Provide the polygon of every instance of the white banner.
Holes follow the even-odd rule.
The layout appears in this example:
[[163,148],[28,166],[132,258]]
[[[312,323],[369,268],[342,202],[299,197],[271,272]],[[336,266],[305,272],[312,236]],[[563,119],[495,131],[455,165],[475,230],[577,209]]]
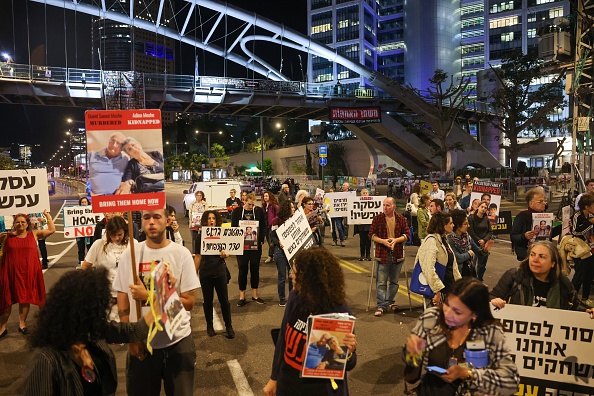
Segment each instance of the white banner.
[[200,249],[201,255],[219,255],[221,251],[225,251],[229,255],[243,255],[244,250],[243,247],[244,242],[245,228],[241,227],[209,227],[203,226],[201,229],[201,245]]
[[104,219],[104,213],[97,213],[93,212],[92,206],[88,205],[89,206],[67,206],[63,208],[64,230],[64,237],[69,238],[93,236],[94,235],[95,225]]
[[22,213],[42,212],[45,210],[50,210],[49,194],[47,180],[47,173],[45,169],[28,169],[26,170],[6,170],[0,171],[0,215],[6,216]]
[[352,196],[356,196],[356,191],[350,191],[348,192],[344,192],[326,193],[324,197],[324,203],[330,205],[329,216],[332,217],[348,217],[347,198]]
[[371,224],[374,216],[383,212],[383,201],[387,196],[348,196],[347,201],[348,215],[349,219],[348,224]]
[[507,304],[503,309],[493,312],[494,317],[500,319],[506,333],[506,338],[514,356],[521,379],[518,395],[589,395],[594,394],[594,355],[591,350],[594,339],[594,321],[584,312],[542,308]]
[[277,229],[277,235],[285,253],[287,260],[291,260],[296,253],[303,248],[304,249],[311,247],[314,241],[312,232],[306,216],[302,208],[299,208],[297,212]]

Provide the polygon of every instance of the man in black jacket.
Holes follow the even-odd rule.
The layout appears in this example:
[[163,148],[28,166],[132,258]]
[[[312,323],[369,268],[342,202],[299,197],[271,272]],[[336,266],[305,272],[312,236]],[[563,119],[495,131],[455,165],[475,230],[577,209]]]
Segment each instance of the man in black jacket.
[[541,213],[545,211],[547,200],[545,199],[544,190],[538,187],[529,190],[525,195],[525,199],[528,205],[528,209],[519,213],[516,217],[513,224],[510,238],[514,247],[518,261],[522,261],[527,256],[528,246],[530,242],[536,237],[536,233],[533,229],[532,213]]
[[252,226],[257,232],[257,242],[256,249],[248,249],[252,246],[246,244],[243,256],[237,256],[238,266],[239,267],[238,280],[240,292],[240,297],[236,306],[242,307],[247,303],[245,293],[247,286],[247,275],[249,269],[250,275],[250,283],[252,290],[252,300],[259,304],[265,304],[265,301],[258,296],[259,276],[259,269],[262,252],[262,246],[264,242],[264,233],[266,229],[266,223],[265,214],[261,207],[255,206],[256,199],[255,194],[251,193],[247,195],[247,199],[243,207],[239,207],[233,210],[231,218],[231,226],[236,227],[240,226],[240,221],[244,220],[257,221],[258,223],[257,227]]

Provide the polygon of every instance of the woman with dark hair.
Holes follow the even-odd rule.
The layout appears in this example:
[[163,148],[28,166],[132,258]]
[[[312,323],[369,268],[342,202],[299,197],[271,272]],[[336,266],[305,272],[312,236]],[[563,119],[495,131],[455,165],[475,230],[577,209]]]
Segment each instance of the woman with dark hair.
[[0,242],[3,252],[0,263],[0,339],[7,335],[7,323],[11,313],[13,304],[19,303],[19,332],[24,335],[28,335],[29,331],[25,324],[30,308],[30,304],[41,306],[45,304],[46,293],[42,270],[39,259],[37,240],[48,237],[55,232],[55,225],[49,212],[44,211],[43,216],[47,219],[48,229],[40,230],[32,230],[32,225],[29,216],[25,214],[18,214],[13,217],[13,231],[0,233]]
[[[574,237],[579,238],[588,243],[594,242],[594,195],[590,194],[583,194],[578,202],[578,206],[580,210],[575,212],[572,223],[572,233]],[[592,283],[594,279],[594,255],[584,259],[574,258],[575,273],[572,280],[572,283],[577,293],[582,289],[582,304],[589,308],[594,308],[594,304],[589,297]]]
[[[285,200],[280,205],[277,218],[273,219],[271,230],[271,240],[274,247],[273,257],[277,267],[278,275],[278,286],[279,306],[283,307],[286,305],[285,288],[287,274],[290,270],[289,264],[281,243],[278,237],[276,230],[288,219],[294,215],[295,211],[295,206],[293,202],[289,200]],[[293,287],[292,282],[289,282],[289,294]]]
[[[415,393],[420,396],[429,395],[451,396],[476,394],[510,395],[516,392],[520,378],[501,325],[493,317],[490,310],[488,289],[476,278],[464,277],[453,284],[442,306],[429,308],[421,314],[404,347],[403,356],[407,356],[407,364],[411,364],[416,360],[408,357],[419,357],[422,365],[419,385]],[[482,342],[488,356],[488,363],[482,369],[469,364],[465,357],[464,350],[467,342]],[[443,374],[431,374],[426,368],[430,366],[438,366],[448,370]]]
[[427,227],[429,222],[430,216],[429,217],[428,207],[430,203],[431,199],[429,195],[423,194],[420,198],[419,203],[419,207],[417,211],[418,231],[418,237],[422,242],[427,235]]
[[269,263],[273,261],[274,246],[271,241],[270,234],[270,230],[273,221],[275,217],[277,217],[279,206],[276,196],[270,191],[266,190],[263,194],[262,208],[266,214],[265,219],[266,217],[267,222],[266,227],[267,227],[265,236],[269,246],[268,257],[264,263]]
[[[327,379],[305,378],[300,377],[305,351],[308,346],[306,326],[300,326],[307,322],[308,316],[331,313],[343,313],[352,314],[350,308],[346,305],[344,275],[336,258],[324,248],[315,248],[300,251],[295,257],[292,278],[294,282],[294,290],[290,293],[276,346],[270,379],[264,389],[266,396],[281,395],[337,395],[344,396],[348,395],[348,374],[346,373],[343,381],[336,381],[337,389],[333,390],[331,381]],[[346,371],[350,371],[355,367],[357,358],[356,353],[357,341],[354,334],[346,334],[341,344],[349,349],[346,358]]]
[[[103,267],[107,269],[109,280],[113,283],[121,256],[128,246],[129,239],[127,222],[123,217],[115,216],[108,221],[106,227],[106,239],[100,239],[94,242],[86,256],[82,264],[82,269],[86,270],[94,267],[97,268]],[[114,305],[110,315],[110,319],[119,321],[119,317],[117,313],[117,291],[112,289],[112,297]]]
[[536,241],[529,248],[527,257],[520,263],[519,267],[510,269],[505,272],[491,292],[491,303],[498,308],[504,308],[506,303],[519,305],[544,307],[568,310],[577,310],[579,305],[577,293],[569,279],[561,272],[562,260],[559,251],[555,245],[548,241]]
[[[355,224],[354,227],[354,235],[359,234],[360,240],[360,256],[359,261],[371,261],[370,253],[371,245],[371,240],[369,237],[369,231],[371,227],[371,224]],[[369,196],[369,189],[365,188],[361,190],[361,196]]]
[[477,256],[477,276],[480,281],[483,281],[484,273],[486,272],[486,268],[489,252],[494,242],[492,238],[492,229],[490,221],[488,217],[488,204],[484,201],[480,203],[476,212],[468,217],[469,227],[468,232],[472,238],[481,248],[485,254]]
[[196,239],[194,254],[194,261],[199,277],[204,301],[203,306],[207,327],[207,333],[210,338],[216,335],[213,324],[213,311],[214,291],[216,291],[226,328],[227,338],[231,339],[235,337],[235,333],[232,326],[230,305],[228,297],[228,291],[229,273],[225,259],[230,256],[222,249],[218,255],[201,255],[202,227],[221,227],[222,223],[222,217],[218,211],[208,210],[203,213],[201,224],[201,228]]
[[[78,237],[76,238],[78,253],[78,261],[77,265],[81,264],[85,257],[85,252],[90,250],[91,246],[93,242],[92,243],[93,236],[89,236],[87,237]],[[91,203],[88,197],[84,196],[79,199],[79,206],[87,206],[91,204]]]
[[315,204],[314,200],[311,196],[307,196],[302,199],[302,207],[303,209],[311,229],[315,241],[318,246],[322,245],[322,239],[319,228],[324,223],[322,218],[315,209]]
[[145,340],[148,334],[148,327],[153,323],[153,317],[150,311],[138,323],[126,323],[108,322],[108,313],[112,306],[111,285],[106,267],[91,271],[70,271],[64,274],[50,290],[46,304],[39,312],[35,325],[29,338],[29,343],[35,350],[18,387],[23,395],[114,395],[117,387],[117,374],[115,356],[108,343],[125,343]]
[[476,271],[475,258],[483,254],[480,248],[468,233],[469,223],[465,210],[460,209],[456,209],[450,212],[454,225],[453,230],[454,231],[447,236],[448,242],[454,253],[458,266],[460,272],[462,276],[476,276]]
[[[453,222],[450,214],[442,212],[437,212],[431,219],[428,225],[427,230],[428,234],[423,241],[416,255],[415,262],[419,262],[423,273],[427,281],[429,286],[435,295],[432,300],[435,305],[440,304],[454,281],[461,278],[456,259],[454,254],[447,241],[446,236],[452,232],[453,228]],[[446,270],[444,280],[441,280],[436,271],[436,262],[446,266]]]

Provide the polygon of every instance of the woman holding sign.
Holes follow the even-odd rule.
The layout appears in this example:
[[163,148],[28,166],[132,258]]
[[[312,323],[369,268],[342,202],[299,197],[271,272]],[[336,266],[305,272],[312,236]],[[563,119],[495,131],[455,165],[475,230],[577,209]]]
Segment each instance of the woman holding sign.
[[10,316],[13,304],[19,303],[19,332],[24,335],[28,335],[29,331],[25,324],[31,304],[44,306],[46,297],[44,280],[39,258],[37,239],[47,238],[55,232],[55,225],[49,212],[44,211],[43,215],[47,220],[48,228],[44,230],[33,230],[29,216],[25,214],[18,214],[14,216],[13,231],[0,234],[0,240],[3,252],[0,268],[0,339],[7,335],[7,323]]
[[488,259],[488,254],[494,243],[492,236],[492,230],[490,221],[488,217],[488,203],[484,201],[480,203],[476,212],[468,217],[469,227],[468,232],[472,238],[481,248],[485,254],[477,256],[477,276],[480,281],[483,281],[483,277],[485,272]]
[[[222,249],[218,255],[201,255],[201,246],[202,236],[199,230],[194,249],[194,261],[199,277],[204,301],[203,306],[207,327],[207,333],[210,338],[216,335],[213,324],[213,311],[214,291],[216,291],[226,328],[227,338],[231,339],[235,337],[235,333],[232,327],[230,304],[228,297],[228,284],[230,277],[225,260],[229,255]],[[203,214],[201,222],[202,227],[222,227],[222,218],[219,212],[211,210],[207,210]]]

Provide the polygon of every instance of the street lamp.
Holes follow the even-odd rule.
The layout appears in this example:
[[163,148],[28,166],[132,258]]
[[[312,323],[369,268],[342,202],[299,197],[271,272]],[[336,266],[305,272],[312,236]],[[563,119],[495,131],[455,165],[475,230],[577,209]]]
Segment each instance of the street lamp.
[[2,57],[5,59],[6,63],[14,63],[13,59],[11,57],[8,53],[2,53]]
[[178,145],[186,145],[187,143],[188,142],[184,142],[178,143],[179,142],[173,143],[168,142],[170,141],[166,141],[166,145],[170,145],[171,144],[175,145],[175,156],[179,155],[178,154],[178,148],[177,150]]
[[276,124],[277,129],[279,129],[279,133],[283,133],[282,137],[282,141],[283,147],[286,147],[286,139],[287,135],[286,133],[286,129],[282,128],[282,125],[279,123]]
[[211,167],[210,158],[211,145],[210,144],[210,135],[213,134],[217,134],[221,135],[224,133],[221,131],[216,132],[212,132],[200,131],[196,130],[195,133],[196,134],[207,134],[208,136],[208,164],[209,168]]

